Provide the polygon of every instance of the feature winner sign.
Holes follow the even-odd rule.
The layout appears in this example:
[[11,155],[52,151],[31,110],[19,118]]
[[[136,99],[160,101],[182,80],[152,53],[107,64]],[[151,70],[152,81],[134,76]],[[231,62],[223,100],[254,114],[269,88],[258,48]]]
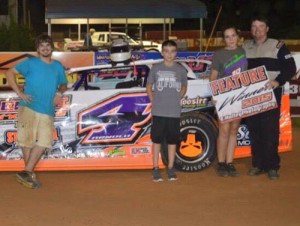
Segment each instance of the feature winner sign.
[[269,80],[265,67],[263,66],[249,70],[210,82],[210,86],[213,98],[216,102],[216,109],[218,113],[219,120],[222,122],[232,121],[238,119],[252,115],[272,109],[277,107],[277,103],[272,89],[270,89],[265,85]]

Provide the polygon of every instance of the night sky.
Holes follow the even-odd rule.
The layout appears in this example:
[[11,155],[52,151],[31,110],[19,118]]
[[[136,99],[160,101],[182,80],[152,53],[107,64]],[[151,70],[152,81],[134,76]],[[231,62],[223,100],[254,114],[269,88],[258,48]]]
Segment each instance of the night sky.
[[207,27],[211,27],[220,5],[224,6],[223,7],[219,22],[217,27],[220,28],[225,25],[232,24],[244,31],[249,30],[250,26],[249,22],[251,18],[255,15],[263,15],[269,19],[270,27],[270,35],[277,37],[284,38],[300,38],[300,0],[231,0],[202,0],[206,3],[208,10],[208,19],[206,22]]
[[45,23],[45,0],[28,0],[28,6],[31,16],[30,15],[31,20],[31,24],[33,29],[35,30],[37,34],[48,31],[47,30],[47,26]]
[[[218,10],[222,4],[223,9],[220,14],[220,18],[217,24],[217,30],[221,30],[222,26],[229,25],[227,24],[234,25],[241,30],[245,31],[249,30],[249,22],[251,17],[258,14],[267,16],[270,21],[270,34],[275,37],[282,38],[300,38],[300,1],[298,0],[252,0],[201,0],[206,4],[208,11],[208,18],[204,20],[204,28],[207,32],[207,35],[210,32],[216,17]],[[45,0],[28,0],[31,17],[32,28],[37,32],[35,33],[47,32],[47,27],[44,22],[45,10]],[[176,20],[172,29],[199,29],[199,19],[190,19],[188,20]],[[162,29],[161,26],[149,26],[148,29],[156,29],[154,28]]]

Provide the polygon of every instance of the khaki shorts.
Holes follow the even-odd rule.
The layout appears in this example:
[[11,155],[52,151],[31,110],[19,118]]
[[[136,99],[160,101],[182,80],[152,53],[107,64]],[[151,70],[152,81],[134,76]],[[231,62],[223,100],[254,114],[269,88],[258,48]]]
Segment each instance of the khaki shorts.
[[18,135],[17,144],[21,147],[26,147],[31,148],[37,145],[41,147],[50,148],[52,147],[53,138],[54,118],[48,115],[39,113],[34,111],[27,107],[19,106],[18,115],[17,131]]

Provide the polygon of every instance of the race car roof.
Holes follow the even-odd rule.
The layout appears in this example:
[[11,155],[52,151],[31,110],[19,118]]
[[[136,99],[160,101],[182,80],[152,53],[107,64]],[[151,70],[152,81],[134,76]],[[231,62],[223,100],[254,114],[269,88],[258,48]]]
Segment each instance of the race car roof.
[[124,0],[111,0],[107,1],[91,0],[74,0],[70,1],[56,0],[46,0],[46,6],[45,17],[46,19],[57,18],[207,18],[207,10],[206,6],[203,2],[196,0]]

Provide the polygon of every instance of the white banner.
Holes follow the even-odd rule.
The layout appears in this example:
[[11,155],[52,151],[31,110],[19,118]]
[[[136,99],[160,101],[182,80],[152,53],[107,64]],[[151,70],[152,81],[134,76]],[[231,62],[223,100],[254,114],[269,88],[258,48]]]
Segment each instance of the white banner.
[[266,84],[269,80],[265,67],[263,66],[249,70],[230,76],[210,82],[210,86],[214,102],[215,100],[217,105],[215,105],[218,115],[220,122],[226,122],[231,121],[242,118],[262,112],[272,109],[277,107],[277,105],[273,90],[266,87]]

